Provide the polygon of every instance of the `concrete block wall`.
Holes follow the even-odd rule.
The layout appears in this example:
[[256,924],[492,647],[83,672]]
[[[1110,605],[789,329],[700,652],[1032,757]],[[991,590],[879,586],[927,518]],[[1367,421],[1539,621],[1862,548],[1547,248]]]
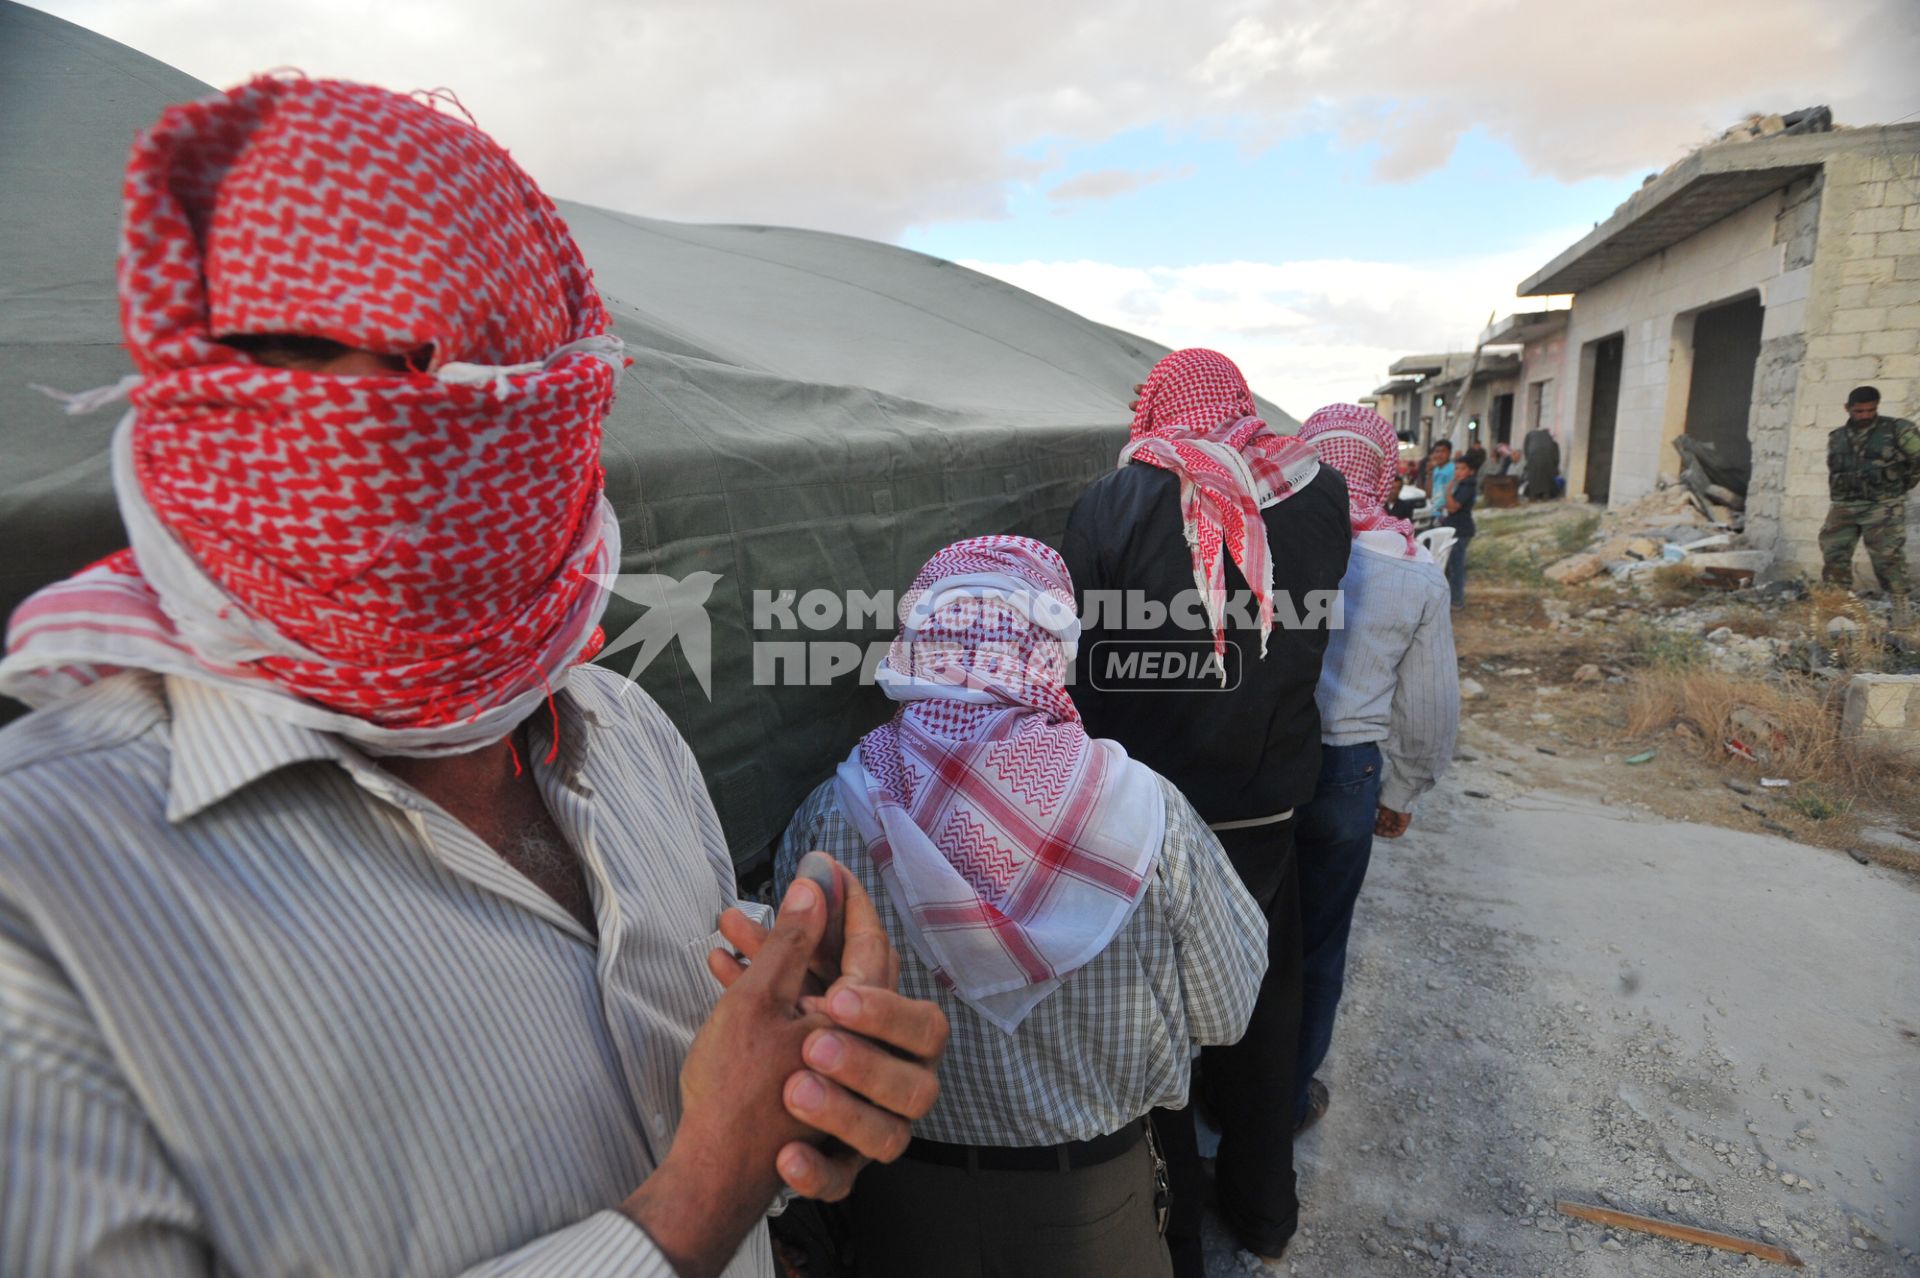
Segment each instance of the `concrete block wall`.
[[[1909,130],[1880,132],[1881,143],[1836,151],[1825,163],[1808,293],[1804,305],[1805,355],[1799,366],[1781,476],[1778,512],[1763,501],[1753,536],[1776,552],[1776,575],[1819,572],[1817,534],[1828,508],[1825,456],[1827,434],[1845,422],[1844,399],[1853,386],[1872,383],[1882,391],[1884,413],[1920,419],[1920,144]],[[1920,541],[1920,502],[1909,502],[1910,543]],[[1756,488],[1762,479],[1758,458],[1761,422],[1758,391],[1755,410]],[[1856,570],[1865,578],[1865,554],[1860,550]]]
[[1624,337],[1619,409],[1616,420],[1610,500],[1616,506],[1650,492],[1662,474],[1678,474],[1678,457],[1667,443],[1674,329],[1679,316],[1760,291],[1764,303],[1773,291],[1783,314],[1763,332],[1763,340],[1796,335],[1804,313],[1807,278],[1787,269],[1788,255],[1805,255],[1806,227],[1779,237],[1780,215],[1794,208],[1784,190],[1766,197],[1578,295],[1571,312],[1565,365],[1571,376],[1563,380],[1556,398],[1556,428],[1564,444],[1569,493],[1577,497],[1586,491],[1585,463],[1591,423],[1591,358],[1584,353],[1587,345],[1619,332]]
[[1797,183],[1785,190],[1775,222],[1775,242],[1783,248],[1783,273],[1763,290],[1764,315],[1761,348],[1756,367],[1748,428],[1752,467],[1746,511],[1746,532],[1755,546],[1776,547],[1783,534],[1787,497],[1803,494],[1804,480],[1789,481],[1789,464],[1800,375],[1809,343],[1805,333],[1825,185],[1824,174]]

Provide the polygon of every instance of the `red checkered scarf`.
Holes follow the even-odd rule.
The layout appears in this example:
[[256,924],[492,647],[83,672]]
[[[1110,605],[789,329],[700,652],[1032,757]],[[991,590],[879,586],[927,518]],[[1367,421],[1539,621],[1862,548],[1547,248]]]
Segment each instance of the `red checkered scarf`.
[[968,1005],[1008,1034],[1065,977],[1102,952],[1142,898],[1164,835],[1164,803],[1158,779],[1112,741],[1089,739],[1065,687],[1079,631],[1070,576],[1058,553],[1030,539],[992,535],[955,543],[928,562],[901,603],[902,626],[877,679],[903,705],[890,721],[866,735],[838,772],[840,806],[859,829],[921,960]]
[[1236,365],[1218,352],[1195,348],[1173,352],[1155,365],[1142,388],[1129,442],[1120,455],[1120,465],[1136,460],[1174,472],[1180,479],[1180,506],[1197,585],[1212,629],[1215,655],[1224,657],[1226,593],[1223,549],[1243,574],[1258,603],[1262,657],[1272,628],[1272,560],[1261,510],[1296,493],[1312,479],[1319,466],[1313,450],[1292,437],[1276,435],[1258,416],[1252,393]]
[[1339,471],[1346,480],[1349,496],[1351,530],[1356,537],[1365,532],[1385,532],[1403,537],[1409,557],[1417,552],[1412,523],[1388,513],[1387,504],[1394,492],[1398,471],[1398,438],[1392,426],[1378,414],[1357,404],[1337,403],[1320,408],[1306,419],[1297,438],[1310,443],[1322,461]]
[[[115,444],[115,483],[132,547],[31,598],[13,616],[0,688],[39,704],[116,668],[141,668],[216,682],[266,711],[401,753],[469,749],[498,738],[560,684],[595,635],[606,592],[593,578],[618,570],[618,528],[603,500],[599,434],[623,361],[588,271],[552,204],[497,144],[468,123],[386,90],[328,81],[259,79],[222,95],[170,109],[135,142],[127,175],[119,274],[123,330],[139,376]],[[391,355],[432,348],[426,368],[392,376],[336,376],[260,366],[217,339],[230,334],[300,334]]]

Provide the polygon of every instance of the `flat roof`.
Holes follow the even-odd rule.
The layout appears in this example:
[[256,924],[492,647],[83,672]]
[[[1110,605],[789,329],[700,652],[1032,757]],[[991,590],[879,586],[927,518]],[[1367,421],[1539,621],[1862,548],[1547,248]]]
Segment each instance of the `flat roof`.
[[1798,135],[1780,134],[1760,139],[1729,141],[1700,149],[1639,190],[1604,221],[1516,288],[1519,296],[1578,293],[1696,233],[1770,193],[1817,172],[1832,154],[1866,148],[1889,151],[1920,150],[1920,123],[1866,127]]
[[1389,396],[1396,396],[1410,393],[1418,387],[1419,383],[1417,379],[1409,378],[1395,378],[1374,389],[1372,395],[1376,397]]
[[[1481,354],[1478,365],[1474,370],[1473,382],[1477,384],[1493,379],[1512,375],[1520,369],[1522,358],[1518,352],[1484,350]],[[1464,382],[1474,359],[1473,354],[1460,354],[1450,357],[1449,364],[1441,374],[1428,378],[1425,384],[1428,388],[1454,387]]]
[[1571,314],[1570,308],[1554,309],[1511,314],[1493,324],[1483,335],[1483,341],[1489,344],[1523,344],[1549,336],[1566,328]]
[[1420,354],[1403,356],[1389,366],[1389,374],[1396,377],[1407,376],[1430,376],[1442,372],[1450,361],[1462,357],[1452,353],[1437,354]]

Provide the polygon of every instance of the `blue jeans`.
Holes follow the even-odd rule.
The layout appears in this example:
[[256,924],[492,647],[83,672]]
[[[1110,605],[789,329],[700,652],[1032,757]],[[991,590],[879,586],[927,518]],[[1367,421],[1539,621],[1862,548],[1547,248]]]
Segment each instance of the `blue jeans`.
[[1296,1123],[1305,1117],[1308,1106],[1308,1083],[1327,1055],[1343,986],[1348,942],[1354,909],[1369,865],[1381,785],[1381,755],[1376,742],[1347,746],[1323,746],[1320,776],[1313,799],[1297,812],[1295,853],[1298,865],[1303,962],[1301,1019],[1294,1084]]

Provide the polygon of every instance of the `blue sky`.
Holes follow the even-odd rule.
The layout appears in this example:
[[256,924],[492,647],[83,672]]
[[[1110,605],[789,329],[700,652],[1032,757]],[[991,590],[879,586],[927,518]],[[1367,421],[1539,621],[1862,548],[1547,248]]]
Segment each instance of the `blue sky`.
[[[1050,164],[1042,175],[1010,185],[1006,216],[936,223],[906,230],[900,243],[944,258],[1011,261],[1086,258],[1127,266],[1182,264],[1200,260],[1270,260],[1280,255],[1409,262],[1494,254],[1547,233],[1598,221],[1641,184],[1641,174],[1567,182],[1530,172],[1511,147],[1476,130],[1465,135],[1443,167],[1415,180],[1388,183],[1375,174],[1380,145],[1348,145],[1326,132],[1300,135],[1258,151],[1217,131],[1148,127],[1083,147],[1048,141],[1024,149]],[[1159,181],[1104,198],[1059,198],[1051,192],[1075,178],[1116,172],[1159,176]]]

